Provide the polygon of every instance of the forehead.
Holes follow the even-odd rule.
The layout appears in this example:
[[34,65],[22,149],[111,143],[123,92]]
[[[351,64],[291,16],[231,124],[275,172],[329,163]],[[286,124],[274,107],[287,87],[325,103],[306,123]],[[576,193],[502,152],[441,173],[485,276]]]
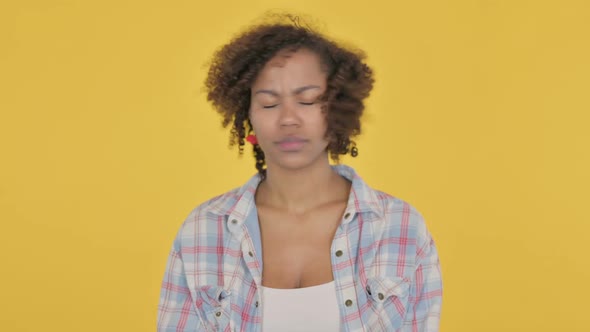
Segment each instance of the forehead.
[[291,84],[309,84],[313,83],[317,85],[325,83],[326,75],[321,63],[320,58],[315,52],[305,49],[300,49],[295,51],[289,50],[283,50],[279,52],[267,62],[259,73],[253,85],[254,86],[264,85]]

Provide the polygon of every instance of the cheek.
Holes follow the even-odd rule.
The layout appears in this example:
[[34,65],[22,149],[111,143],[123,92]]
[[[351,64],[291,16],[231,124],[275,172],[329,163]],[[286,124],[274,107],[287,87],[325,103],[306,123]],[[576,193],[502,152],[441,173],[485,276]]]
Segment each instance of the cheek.
[[264,137],[267,136],[272,129],[270,127],[268,118],[262,117],[256,115],[256,112],[250,116],[250,122],[252,126],[253,132],[257,136],[259,141],[264,140]]
[[317,118],[314,122],[314,126],[318,132],[321,132],[323,136],[324,135],[326,134],[328,127],[328,125],[326,117],[324,113],[320,112]]
[[257,128],[260,127],[260,116],[259,118],[258,113],[256,110],[252,111],[252,109],[249,113],[249,121],[253,128],[252,128],[255,132]]

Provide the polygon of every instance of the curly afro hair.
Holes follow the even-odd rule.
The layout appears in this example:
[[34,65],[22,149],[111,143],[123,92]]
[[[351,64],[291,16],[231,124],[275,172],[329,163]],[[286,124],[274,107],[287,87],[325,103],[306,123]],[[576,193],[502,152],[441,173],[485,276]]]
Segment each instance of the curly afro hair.
[[[300,24],[300,17],[289,14],[279,14],[277,20],[254,25],[235,37],[229,42],[216,51],[211,60],[205,83],[207,99],[223,117],[222,126],[227,127],[231,122],[230,147],[237,144],[242,155],[245,136],[253,131],[249,118],[251,87],[264,65],[280,51],[287,49],[293,51],[304,48],[317,53],[327,74],[327,88],[319,100],[324,103],[323,110],[326,116],[327,126],[326,137],[329,141],[327,149],[332,160],[339,162],[339,155],[350,153],[354,158],[358,154],[355,142],[351,138],[361,133],[360,119],[364,109],[364,101],[369,95],[374,84],[373,72],[364,61],[366,56],[363,51],[340,45],[324,36],[307,25]],[[264,179],[266,173],[264,153],[258,144],[254,144],[253,149],[256,160],[256,168]]]

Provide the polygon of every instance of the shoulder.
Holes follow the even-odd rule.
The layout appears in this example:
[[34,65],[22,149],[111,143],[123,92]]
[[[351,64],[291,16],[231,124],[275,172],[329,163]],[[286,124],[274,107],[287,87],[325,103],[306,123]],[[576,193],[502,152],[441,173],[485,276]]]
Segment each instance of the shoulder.
[[401,214],[418,219],[422,219],[422,215],[418,209],[413,205],[409,202],[385,192],[379,190],[373,189],[375,195],[380,203],[379,205],[381,212],[385,215],[396,215]]
[[238,187],[219,195],[213,197],[199,204],[192,209],[181,226],[185,227],[193,225],[196,223],[206,221],[212,216],[222,216],[230,213],[233,208],[240,198],[240,188]]
[[213,197],[203,202],[195,207],[190,213],[185,223],[189,222],[193,222],[199,219],[199,217],[207,214],[222,215],[226,214],[231,211],[234,205],[236,204],[240,197],[240,188],[235,188],[231,190],[219,195]]
[[354,169],[345,165],[339,165],[334,168],[339,174],[352,181],[352,197],[349,198],[349,204],[354,204],[359,212],[372,212],[364,215],[367,216],[366,221],[375,221],[378,228],[385,232],[383,236],[401,236],[400,234],[414,238],[421,236],[426,236],[427,231],[425,222],[422,214],[415,206],[404,200],[388,193],[375,188],[366,183]]
[[192,209],[182,224],[178,235],[183,238],[190,239],[194,242],[196,238],[207,238],[219,233],[225,227],[219,224],[225,222],[228,216],[233,216],[237,219],[243,220],[248,213],[254,200],[255,191],[260,180],[260,176],[256,174],[249,179],[246,183],[222,194],[213,197],[201,203]]
[[385,230],[391,233],[396,234],[404,233],[406,237],[416,239],[416,242],[421,243],[428,240],[430,236],[424,216],[414,205],[402,199],[382,191],[373,189],[376,198],[379,203],[378,206],[380,216],[380,220],[383,224]]
[[219,223],[225,222],[225,216],[232,210],[239,198],[240,188],[235,188],[222,194],[213,197],[203,202],[192,208],[180,226],[176,236],[177,246],[181,246],[194,245],[195,240],[199,237],[207,237],[219,232]]

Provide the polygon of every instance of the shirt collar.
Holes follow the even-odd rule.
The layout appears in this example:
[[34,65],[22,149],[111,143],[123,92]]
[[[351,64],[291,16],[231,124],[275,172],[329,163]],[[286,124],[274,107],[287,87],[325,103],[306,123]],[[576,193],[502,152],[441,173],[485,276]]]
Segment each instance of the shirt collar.
[[[343,164],[332,166],[338,174],[351,181],[352,185],[345,213],[351,213],[351,215],[355,213],[373,213],[380,217],[383,217],[383,208],[380,200],[378,196],[378,192],[370,187],[368,185],[356,172],[352,167]],[[353,218],[345,218],[344,223],[349,222]]]
[[[209,211],[218,215],[229,216],[228,222],[232,223],[234,227],[241,226],[244,222],[254,204],[254,196],[261,179],[260,175],[256,174],[249,179],[244,185],[214,199],[212,201],[209,206]],[[345,217],[349,212],[349,218],[344,218],[344,224],[353,219],[352,216],[356,213],[372,212],[379,216],[383,216],[383,208],[377,191],[369,187],[361,178],[352,167],[340,164],[331,167],[340,175],[352,182],[350,194],[345,212]]]

